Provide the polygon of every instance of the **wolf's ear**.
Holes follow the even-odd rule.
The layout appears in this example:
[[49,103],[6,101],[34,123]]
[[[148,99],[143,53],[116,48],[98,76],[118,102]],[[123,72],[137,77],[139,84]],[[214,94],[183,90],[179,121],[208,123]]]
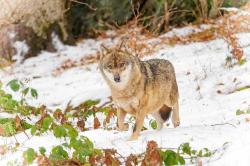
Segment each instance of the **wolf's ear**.
[[101,47],[100,56],[101,54],[100,59],[104,59],[103,58],[105,55],[106,54],[112,51],[110,50],[112,49],[110,49],[105,46],[103,45],[105,44],[101,44]]
[[101,44],[101,51],[104,52],[109,52],[112,51],[103,44]]
[[117,50],[121,50],[122,48],[123,46],[124,48],[124,38],[118,45]]
[[125,52],[128,54],[132,54],[131,53],[127,45],[124,45]]

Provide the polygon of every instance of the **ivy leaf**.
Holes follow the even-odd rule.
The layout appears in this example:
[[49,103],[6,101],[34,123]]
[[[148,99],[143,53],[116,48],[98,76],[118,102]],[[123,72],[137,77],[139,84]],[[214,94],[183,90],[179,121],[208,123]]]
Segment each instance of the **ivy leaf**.
[[50,160],[63,160],[68,159],[68,155],[67,151],[64,150],[62,146],[58,145],[60,146],[57,146],[53,148],[49,157]]
[[171,150],[166,150],[165,152],[161,153],[163,160],[165,165],[184,165],[185,163],[185,162],[184,158],[175,152]]
[[48,116],[44,118],[42,122],[42,127],[46,130],[48,130],[50,125],[52,124],[53,120],[51,117]]
[[2,136],[10,136],[15,134],[16,132],[16,130],[15,125],[13,120],[7,119],[9,121],[4,122],[6,123],[0,124],[0,125]]
[[32,125],[23,120],[22,119],[21,124],[22,128],[26,130],[27,129],[33,128],[32,127]]
[[73,138],[76,138],[78,135],[78,133],[76,129],[75,129],[71,126],[67,124],[65,124],[62,126],[68,130],[68,131],[67,135],[71,138],[69,139]]
[[194,156],[197,152],[196,150],[192,150],[191,152]]
[[157,124],[156,120],[152,120],[152,118],[149,123],[150,123],[151,128],[155,130],[156,128],[157,130]]
[[38,97],[38,95],[37,90],[36,90],[32,88],[31,87],[30,92],[32,97],[37,99]]
[[10,80],[12,81],[8,82],[7,86],[9,86],[10,87],[12,91],[16,92],[20,89],[20,85],[18,80],[17,79],[13,79],[15,80]]
[[78,132],[73,128],[71,127],[68,131],[68,136],[71,138],[77,137],[78,136]]
[[23,152],[23,156],[25,160],[28,164],[31,164],[35,158],[36,156],[36,154],[33,148],[31,148],[27,149],[27,150]]
[[43,147],[39,147],[39,151],[42,156],[45,156],[46,149]]
[[98,100],[88,100],[83,103],[84,106],[88,108],[92,106],[96,105],[100,103],[100,102],[99,98]]
[[197,155],[197,156],[202,157],[203,155],[202,149],[201,151],[200,149]]
[[66,129],[65,128],[61,126],[58,126],[54,128],[53,131],[53,132],[55,136],[56,137],[60,138],[61,137],[66,137],[67,133],[66,134]]
[[189,144],[190,143],[183,143],[182,145],[181,143],[181,148],[183,152],[184,153],[189,155],[190,157],[191,153],[191,148]]
[[25,96],[26,96],[30,88],[24,88],[26,89],[22,90],[22,94]]
[[209,150],[208,148],[204,148],[205,154],[202,156],[206,157],[210,157],[212,154]]
[[240,115],[245,114],[245,112],[239,109],[236,111],[236,115]]
[[36,134],[37,128],[34,124],[31,128],[31,134],[34,135]]

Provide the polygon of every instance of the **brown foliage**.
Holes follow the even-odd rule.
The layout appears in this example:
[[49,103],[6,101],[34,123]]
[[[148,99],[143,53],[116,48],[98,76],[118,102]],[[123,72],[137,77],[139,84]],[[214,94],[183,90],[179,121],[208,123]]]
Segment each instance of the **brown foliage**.
[[137,156],[136,156],[132,154],[129,154],[131,155],[127,157],[125,164],[127,166],[134,166],[138,165],[138,160]]
[[94,119],[94,129],[98,129],[101,125],[101,124],[98,118],[96,116]]
[[22,128],[21,124],[21,120],[19,116],[17,114],[15,118],[15,123],[16,129],[21,129]]
[[106,149],[108,150],[104,150],[104,163],[108,166],[120,166],[121,164],[121,163],[115,155],[116,153],[116,151],[111,149]]
[[58,109],[53,113],[53,117],[57,120],[59,121],[63,118],[63,114],[61,110],[59,109]]
[[77,123],[77,127],[82,131],[86,130],[85,129],[85,121],[83,120],[79,120]]
[[162,162],[160,154],[158,150],[158,146],[156,142],[154,141],[149,141],[147,145],[146,153],[141,165],[144,166],[153,166],[162,165]]

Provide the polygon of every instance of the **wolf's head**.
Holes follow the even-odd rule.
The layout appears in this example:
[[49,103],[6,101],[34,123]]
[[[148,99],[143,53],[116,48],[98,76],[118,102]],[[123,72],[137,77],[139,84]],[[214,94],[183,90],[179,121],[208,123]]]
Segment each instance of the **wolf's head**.
[[121,49],[120,47],[115,49],[108,49],[104,47],[103,55],[100,61],[100,68],[105,79],[114,86],[120,89],[121,89],[125,88],[131,78],[132,71],[133,65],[133,55],[129,54],[128,52]]

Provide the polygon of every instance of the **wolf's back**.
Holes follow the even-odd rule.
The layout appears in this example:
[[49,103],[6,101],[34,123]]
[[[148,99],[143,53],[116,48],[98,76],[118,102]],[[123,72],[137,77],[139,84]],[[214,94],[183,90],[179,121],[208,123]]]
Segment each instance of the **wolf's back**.
[[173,65],[168,60],[160,59],[150,59],[152,60],[142,61],[141,60],[142,72],[146,77],[149,81],[167,81],[165,80],[171,81],[175,81],[175,73]]

